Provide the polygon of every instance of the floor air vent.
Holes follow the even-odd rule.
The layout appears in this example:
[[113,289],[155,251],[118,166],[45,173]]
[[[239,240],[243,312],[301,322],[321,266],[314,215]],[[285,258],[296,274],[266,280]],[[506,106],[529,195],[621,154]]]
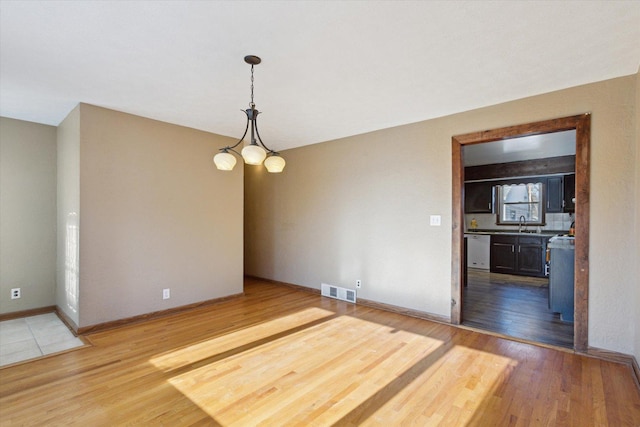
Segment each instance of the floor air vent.
[[322,283],[321,286],[321,295],[349,302],[356,303],[356,293],[354,290],[348,289],[326,284]]

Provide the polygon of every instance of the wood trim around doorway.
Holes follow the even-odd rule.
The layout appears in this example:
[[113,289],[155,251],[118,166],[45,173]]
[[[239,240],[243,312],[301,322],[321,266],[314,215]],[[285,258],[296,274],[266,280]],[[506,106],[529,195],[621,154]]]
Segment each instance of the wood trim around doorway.
[[464,162],[462,146],[470,145],[523,136],[549,133],[576,129],[576,197],[575,220],[576,231],[575,248],[575,267],[574,290],[575,297],[574,318],[574,350],[581,352],[588,352],[588,308],[589,274],[589,212],[590,150],[590,113],[579,115],[471,133],[452,137],[452,280],[451,323],[456,324],[462,323],[462,283],[464,268],[464,211],[463,207],[464,195]]

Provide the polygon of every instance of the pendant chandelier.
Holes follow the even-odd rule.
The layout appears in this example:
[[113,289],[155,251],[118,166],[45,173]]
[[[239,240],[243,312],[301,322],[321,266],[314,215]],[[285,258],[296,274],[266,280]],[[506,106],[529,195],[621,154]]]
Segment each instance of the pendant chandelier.
[[[285,166],[285,160],[275,151],[267,147],[262,141],[258,131],[257,122],[257,117],[260,112],[255,108],[254,99],[254,65],[260,64],[261,60],[258,56],[249,55],[244,58],[245,62],[251,65],[251,101],[247,110],[243,110],[247,117],[246,127],[243,135],[235,145],[225,147],[220,149],[220,153],[216,154],[213,159],[217,169],[227,171],[232,170],[236,163],[236,158],[232,153],[242,157],[246,164],[257,165],[264,164],[269,173],[281,173]],[[251,131],[250,136],[250,143],[242,148],[241,153],[235,150],[244,140],[250,127]]]

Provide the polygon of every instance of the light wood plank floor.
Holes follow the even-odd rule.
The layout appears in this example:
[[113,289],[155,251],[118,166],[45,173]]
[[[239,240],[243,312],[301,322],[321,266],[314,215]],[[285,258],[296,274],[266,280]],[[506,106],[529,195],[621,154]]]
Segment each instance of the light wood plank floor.
[[245,297],[181,314],[90,335],[93,346],[0,370],[0,425],[80,425],[84,426],[151,425],[273,426],[434,425],[470,426],[521,425],[631,426],[640,424],[640,395],[628,366],[512,341],[459,328],[341,302],[263,282],[247,280]]

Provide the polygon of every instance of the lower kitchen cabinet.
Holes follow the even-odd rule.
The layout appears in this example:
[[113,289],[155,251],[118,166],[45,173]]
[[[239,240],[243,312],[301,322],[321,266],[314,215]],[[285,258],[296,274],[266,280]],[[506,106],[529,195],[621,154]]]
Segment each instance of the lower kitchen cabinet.
[[517,237],[508,235],[492,235],[490,241],[491,241],[490,252],[490,271],[497,273],[515,274],[517,269],[517,260],[516,251]]
[[535,276],[545,276],[545,261],[546,239],[542,237],[517,236],[518,241],[517,246],[518,250],[517,257],[517,270],[519,274],[525,274]]
[[490,272],[542,277],[545,277],[545,257],[547,238],[539,236],[501,235],[491,235],[490,263]]

